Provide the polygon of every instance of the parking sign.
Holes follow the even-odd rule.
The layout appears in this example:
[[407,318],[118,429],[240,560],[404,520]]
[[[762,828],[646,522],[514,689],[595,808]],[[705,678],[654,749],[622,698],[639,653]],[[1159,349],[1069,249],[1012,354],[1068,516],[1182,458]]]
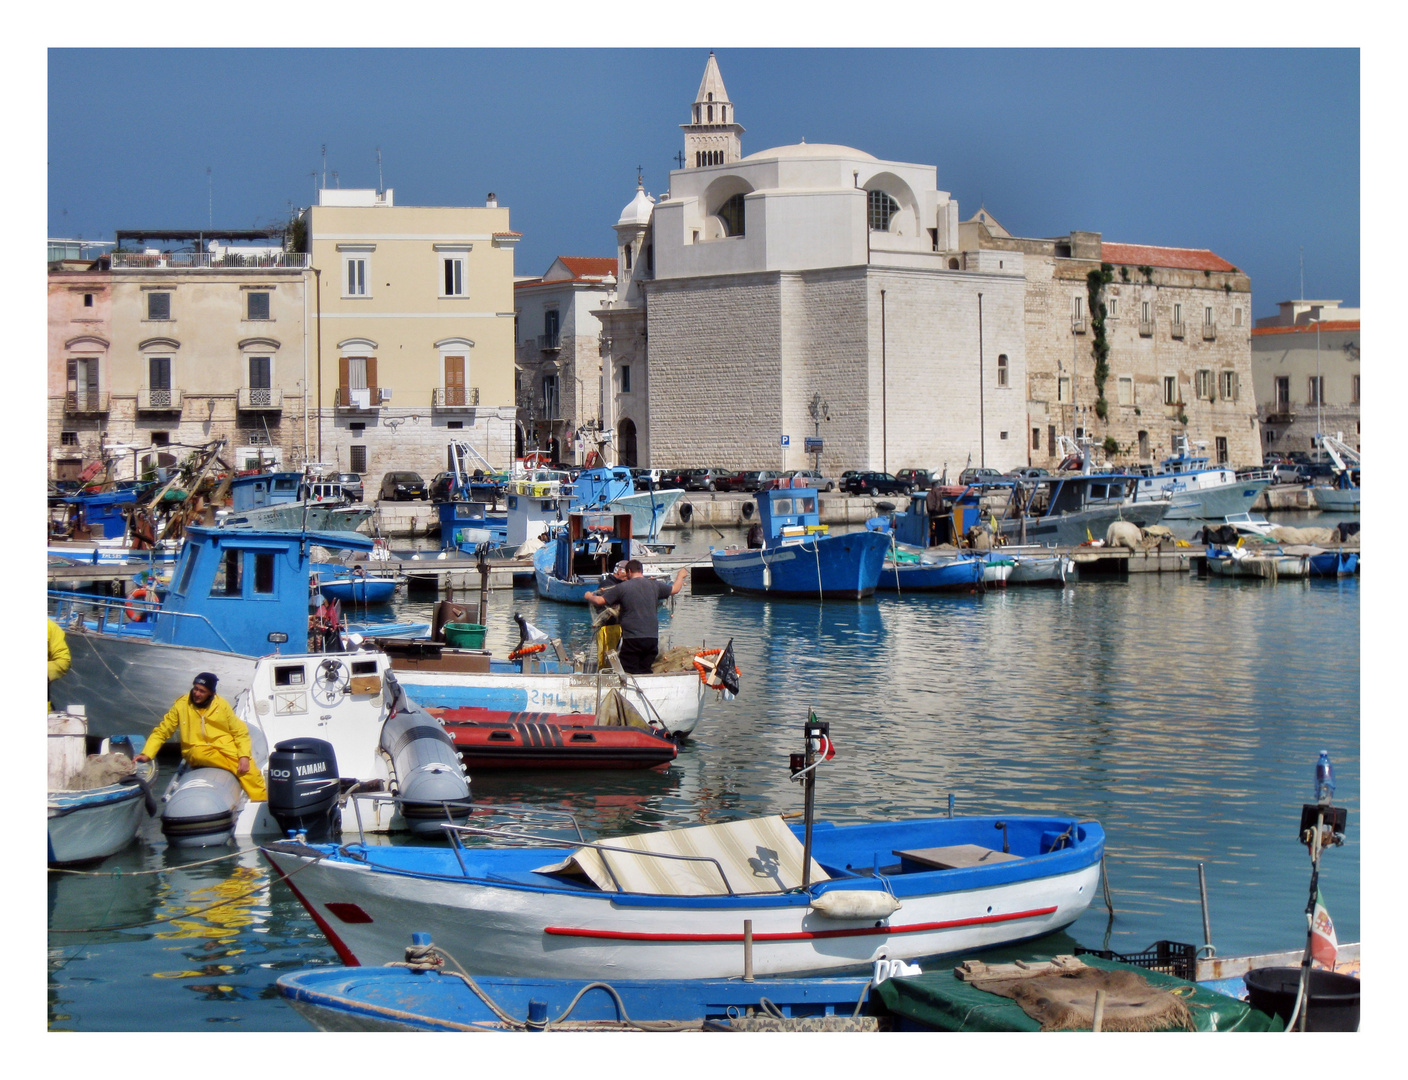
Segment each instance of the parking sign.
[[783,447],[788,447],[790,444],[790,435],[783,434],[780,438],[781,439],[780,444]]

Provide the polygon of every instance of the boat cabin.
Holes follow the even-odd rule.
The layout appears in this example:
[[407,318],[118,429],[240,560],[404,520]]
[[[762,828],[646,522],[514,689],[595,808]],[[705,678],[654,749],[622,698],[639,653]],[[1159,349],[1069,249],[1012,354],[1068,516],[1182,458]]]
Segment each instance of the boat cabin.
[[340,557],[345,551],[371,552],[373,540],[359,533],[238,530],[190,527],[161,609],[137,626],[147,631],[154,641],[257,656],[274,651],[273,646],[284,645],[301,652],[307,646],[312,550],[319,547]]
[[616,563],[631,558],[633,518],[630,513],[580,511],[569,514],[564,531],[559,537],[552,575],[562,581],[582,580],[609,573]]
[[230,481],[231,509],[237,512],[282,503],[298,501],[303,480],[303,474],[298,472],[276,472],[237,477]]
[[816,488],[802,487],[781,487],[757,493],[759,520],[766,546],[802,542],[812,535],[828,533],[828,528],[819,521],[819,494]]

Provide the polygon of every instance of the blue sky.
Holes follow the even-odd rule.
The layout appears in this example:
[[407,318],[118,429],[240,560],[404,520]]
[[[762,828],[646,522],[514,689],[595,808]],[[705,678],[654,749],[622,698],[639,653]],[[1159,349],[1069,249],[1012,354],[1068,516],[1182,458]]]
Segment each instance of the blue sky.
[[[651,194],[665,191],[709,49],[51,50],[48,55],[48,235],[110,240],[115,228],[203,227],[236,227],[274,224],[311,201],[325,143],[329,186],[375,187],[377,147],[382,150],[384,179],[400,204],[477,205],[493,190],[523,236],[515,259],[518,274],[540,274],[557,254],[611,255],[617,214],[633,193],[638,163]],[[1012,232],[1031,237],[1094,229],[1111,241],[1212,249],[1251,275],[1256,316],[1300,294],[1299,256],[1304,249],[1305,296],[1360,303],[1360,59],[1357,50],[888,50],[717,48],[720,69],[742,125],[744,154],[797,141],[845,143],[883,158],[937,165],[939,186],[955,195],[965,219],[982,204]]]

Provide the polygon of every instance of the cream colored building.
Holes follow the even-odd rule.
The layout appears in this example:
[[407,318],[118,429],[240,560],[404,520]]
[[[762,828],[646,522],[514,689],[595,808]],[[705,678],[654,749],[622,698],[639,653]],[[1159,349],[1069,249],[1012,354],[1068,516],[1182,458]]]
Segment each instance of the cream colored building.
[[310,209],[308,234],[315,275],[313,393],[318,404],[312,451],[319,459],[363,474],[369,499],[387,470],[418,471],[427,481],[446,466],[449,440],[467,441],[497,468],[509,464],[515,440],[513,251],[520,234],[509,231],[509,212],[490,195],[484,207],[395,206],[393,190],[335,190],[320,191],[319,204]]
[[304,255],[285,252],[280,238],[262,247],[228,247],[215,242],[194,245],[196,250],[116,250],[89,272],[57,271],[50,273],[50,442],[55,476],[71,473],[75,458],[92,461],[113,444],[143,449],[115,454],[117,477],[129,477],[152,466],[174,464],[193,448],[224,438],[226,462],[239,469],[273,450],[286,465],[302,461],[306,453],[305,392],[307,381],[309,274]]
[[1299,300],[1280,302],[1278,315],[1257,320],[1252,333],[1252,359],[1256,402],[1260,413],[1264,451],[1312,451],[1312,437],[1317,433],[1342,436],[1345,443],[1358,449],[1361,437],[1360,308],[1342,308],[1339,300]]

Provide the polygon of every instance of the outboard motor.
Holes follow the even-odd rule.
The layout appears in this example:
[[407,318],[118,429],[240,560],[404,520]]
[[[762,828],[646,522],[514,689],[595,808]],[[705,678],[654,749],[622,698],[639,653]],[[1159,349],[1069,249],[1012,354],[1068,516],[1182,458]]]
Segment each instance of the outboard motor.
[[340,835],[339,789],[340,781],[333,745],[323,740],[304,737],[279,742],[269,758],[268,779],[268,810],[285,832],[306,831],[309,842],[326,841]]
[[410,700],[389,671],[386,676],[385,693],[391,712],[383,725],[379,746],[391,759],[395,775],[397,807],[411,832],[418,835],[445,837],[440,825],[446,822],[464,823],[472,811],[469,783],[454,743],[439,721]]

